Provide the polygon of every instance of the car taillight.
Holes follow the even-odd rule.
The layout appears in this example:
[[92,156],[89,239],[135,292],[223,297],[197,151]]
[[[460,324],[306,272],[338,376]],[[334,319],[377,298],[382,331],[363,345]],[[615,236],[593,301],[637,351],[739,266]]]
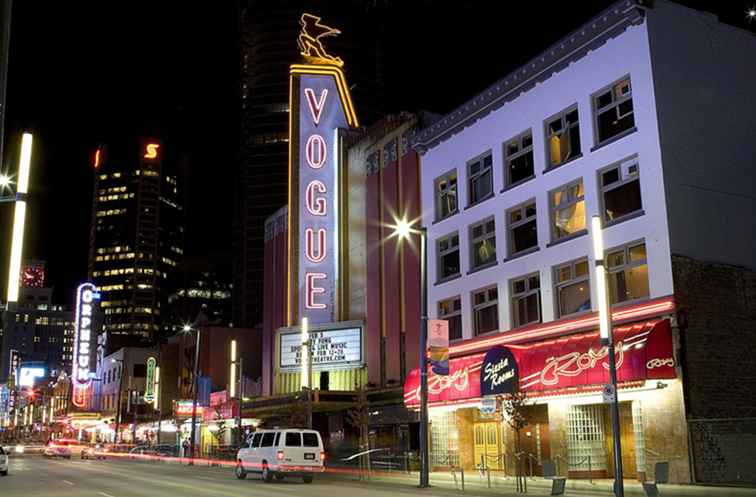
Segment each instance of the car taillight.
[[284,458],[284,452],[282,451],[278,451],[276,455],[277,460],[283,460]]
[[321,462],[325,460],[326,456],[326,453],[324,452],[320,452],[320,460]]

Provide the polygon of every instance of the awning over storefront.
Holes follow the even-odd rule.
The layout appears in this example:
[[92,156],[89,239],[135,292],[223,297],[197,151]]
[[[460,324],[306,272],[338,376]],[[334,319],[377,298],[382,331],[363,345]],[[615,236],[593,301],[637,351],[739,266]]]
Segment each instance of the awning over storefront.
[[[517,387],[522,391],[537,394],[577,387],[591,387],[609,382],[607,347],[600,345],[598,331],[523,345],[496,346],[483,353],[451,359],[449,376],[438,376],[428,370],[429,403],[452,403],[477,399],[482,395],[511,393]],[[622,383],[654,379],[668,379],[675,378],[672,338],[669,320],[663,319],[615,328],[614,335],[618,381]],[[419,370],[414,368],[408,376],[404,388],[404,403],[409,406],[420,405]]]

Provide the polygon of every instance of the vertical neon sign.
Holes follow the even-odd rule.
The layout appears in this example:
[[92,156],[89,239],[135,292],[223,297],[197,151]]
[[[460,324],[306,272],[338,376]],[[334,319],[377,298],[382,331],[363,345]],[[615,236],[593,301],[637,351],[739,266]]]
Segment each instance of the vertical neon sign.
[[349,125],[337,85],[337,75],[314,72],[309,75],[304,69],[299,79],[299,221],[298,232],[300,249],[298,274],[299,296],[299,316],[308,318],[311,324],[336,322],[338,251],[338,173],[340,165],[337,143],[339,128],[345,128]]
[[83,408],[86,404],[89,396],[91,385],[91,375],[92,369],[91,358],[94,309],[94,302],[101,297],[92,283],[82,283],[77,290],[77,296],[75,318],[75,331],[73,355],[72,380],[72,401],[75,406]]

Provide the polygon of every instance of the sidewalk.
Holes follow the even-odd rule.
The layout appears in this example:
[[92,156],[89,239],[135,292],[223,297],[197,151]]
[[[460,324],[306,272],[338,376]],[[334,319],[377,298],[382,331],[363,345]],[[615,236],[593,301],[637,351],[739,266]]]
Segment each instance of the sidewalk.
[[[722,487],[662,484],[659,488],[659,496],[666,497],[756,497],[756,488]],[[490,488],[487,476],[481,477],[480,472],[465,472],[464,494],[476,495],[517,496],[515,479],[492,474],[490,478]],[[594,480],[592,484],[586,480],[567,480],[565,496],[613,496],[613,480],[606,480]],[[390,485],[418,485],[418,472],[412,474],[380,472],[362,481]],[[431,486],[438,489],[456,490],[462,495],[461,474],[456,473],[456,483],[453,474],[446,472],[435,472],[430,475]],[[527,480],[528,495],[550,495],[552,485],[552,481],[537,477]],[[641,483],[634,481],[625,481],[625,495],[629,497],[646,497]],[[324,475],[326,479],[360,481],[355,473],[342,473],[330,471]]]

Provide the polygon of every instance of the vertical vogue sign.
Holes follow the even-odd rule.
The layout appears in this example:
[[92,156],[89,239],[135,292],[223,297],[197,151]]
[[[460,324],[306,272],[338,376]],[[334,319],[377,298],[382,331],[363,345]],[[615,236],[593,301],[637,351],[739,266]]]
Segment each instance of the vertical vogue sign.
[[299,78],[299,226],[298,239],[300,244],[298,277],[299,297],[299,318],[307,317],[312,324],[336,321],[335,309],[337,296],[338,216],[338,176],[339,170],[338,129],[348,126],[334,76],[326,75],[314,75],[302,74]]
[[91,358],[94,306],[94,301],[101,297],[92,283],[85,283],[78,286],[75,320],[75,330],[73,364],[72,372],[73,386],[72,403],[78,407],[85,407],[91,383],[92,364]]

